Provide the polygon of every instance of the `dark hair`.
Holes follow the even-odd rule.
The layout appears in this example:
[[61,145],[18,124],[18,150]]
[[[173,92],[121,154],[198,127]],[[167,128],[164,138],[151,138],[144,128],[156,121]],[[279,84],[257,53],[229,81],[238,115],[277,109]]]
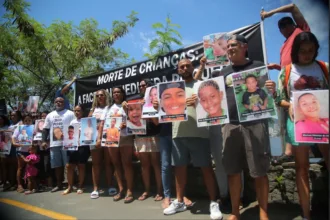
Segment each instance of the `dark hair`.
[[113,93],[115,89],[119,89],[123,95],[123,101],[126,101],[126,95],[125,91],[122,86],[115,86],[112,90],[112,103],[113,101],[112,105],[114,103],[113,98]]
[[285,17],[281,18],[278,22],[278,28],[281,29],[285,27],[286,25],[290,24],[295,26],[295,24],[292,18],[287,16],[288,17]]
[[44,114],[49,114],[49,111],[46,110],[41,113],[41,114],[46,113]]
[[208,80],[210,81],[205,81],[201,83],[199,88],[198,89],[198,97],[200,97],[200,95],[199,95],[201,90],[206,87],[210,86],[214,87],[217,91],[221,91],[220,90],[219,86],[216,81],[212,80]]
[[18,121],[21,121],[22,119],[22,115],[21,111],[15,110],[17,111],[10,112],[12,113],[10,114],[15,113],[18,119]]
[[296,36],[293,42],[291,53],[291,59],[293,64],[298,63],[299,63],[298,53],[299,53],[300,48],[301,44],[306,43],[312,43],[314,44],[316,48],[316,52],[313,58],[313,60],[314,62],[318,54],[319,44],[318,40],[317,39],[313,33],[309,32],[302,32]]
[[73,108],[80,107],[82,113],[82,117],[84,117],[86,115],[85,108],[81,105],[77,104],[79,105],[77,105]]
[[152,80],[148,78],[143,78],[145,79],[140,80],[140,82],[144,81],[146,83],[146,87],[150,87],[155,85],[155,84]]
[[298,104],[300,100],[303,96],[309,95],[313,95],[315,98],[315,95],[311,93],[305,93],[299,96],[297,102],[298,100]]
[[67,128],[70,129],[74,129],[74,126],[71,125]]
[[0,115],[0,116],[3,120],[4,122],[4,126],[9,126],[10,124],[10,122],[7,116],[3,115]]
[[246,80],[249,78],[254,78],[257,82],[258,80],[258,79],[255,75],[251,74],[250,74],[245,77],[245,82],[246,84]]
[[33,116],[29,113],[25,114],[22,118],[22,121],[24,121],[26,117],[31,117],[29,118],[33,119]]

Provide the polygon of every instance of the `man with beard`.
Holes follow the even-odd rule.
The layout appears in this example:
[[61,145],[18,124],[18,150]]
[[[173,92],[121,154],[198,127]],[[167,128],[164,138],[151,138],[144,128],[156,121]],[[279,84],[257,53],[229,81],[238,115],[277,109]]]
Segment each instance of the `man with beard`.
[[[64,98],[59,97],[56,98],[54,103],[55,105],[55,111],[53,111],[47,115],[42,133],[42,146],[44,149],[47,148],[47,140],[50,130],[54,130],[56,128],[62,128],[65,126],[69,126],[70,122],[75,118],[73,112],[69,110],[65,109]],[[63,139],[59,140],[50,142],[50,156],[51,168],[55,170],[57,182],[57,186],[50,191],[55,192],[62,189],[62,183],[64,175],[64,167],[67,162],[67,153],[63,149]]]
[[205,127],[197,128],[195,104],[197,100],[197,96],[194,92],[193,88],[195,83],[197,82],[193,77],[194,67],[189,59],[181,59],[178,65],[178,72],[179,74],[185,82],[186,99],[188,119],[187,121],[173,122],[172,125],[172,132],[173,140],[172,157],[173,159],[172,164],[175,168],[176,188],[177,197],[168,208],[164,209],[164,214],[167,215],[173,214],[187,210],[184,201],[184,193],[187,180],[187,165],[192,161],[193,165],[201,168],[203,175],[205,184],[211,201],[210,206],[210,215],[211,219],[222,219],[222,213],[220,212],[219,205],[216,201],[216,195],[217,191],[216,186],[216,182],[213,170],[211,166],[211,159],[209,137],[209,130]]
[[[230,123],[222,126],[222,136],[223,140],[222,161],[223,165],[228,178],[228,182],[232,207],[232,215],[227,219],[236,220],[240,219],[239,207],[241,190],[242,186],[241,181],[241,172],[246,165],[249,169],[250,175],[255,179],[256,193],[260,209],[259,211],[260,219],[267,220],[268,216],[267,209],[269,184],[267,174],[270,163],[270,146],[267,119],[258,120],[249,122],[240,123],[238,117],[237,108],[235,100],[232,78],[233,73],[264,66],[263,62],[246,59],[247,55],[248,43],[244,36],[240,35],[232,35],[227,42],[228,52],[228,57],[232,64],[219,71],[214,71],[211,77],[223,76],[226,83],[226,92],[228,107],[228,112],[230,116]],[[272,95],[275,91],[275,83],[269,80],[264,84]]]

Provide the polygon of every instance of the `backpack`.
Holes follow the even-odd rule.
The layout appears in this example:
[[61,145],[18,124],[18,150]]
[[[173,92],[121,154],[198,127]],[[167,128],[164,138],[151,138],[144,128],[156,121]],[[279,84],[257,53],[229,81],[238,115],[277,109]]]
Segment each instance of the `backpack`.
[[[284,83],[283,85],[286,91],[286,95],[288,99],[289,96],[289,89],[288,85],[290,77],[292,64],[289,64],[285,66],[285,76]],[[316,62],[320,67],[321,68],[325,78],[328,81],[326,82],[328,85],[329,79],[329,72],[325,63],[325,62],[316,60]]]

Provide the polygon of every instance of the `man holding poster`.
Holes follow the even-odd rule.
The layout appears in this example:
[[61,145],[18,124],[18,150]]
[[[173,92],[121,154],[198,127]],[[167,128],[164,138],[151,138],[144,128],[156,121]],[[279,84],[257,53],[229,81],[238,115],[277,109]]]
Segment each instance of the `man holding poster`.
[[64,167],[67,162],[67,152],[63,150],[63,133],[62,133],[64,126],[68,127],[71,121],[75,118],[73,112],[64,108],[64,100],[61,96],[55,99],[55,110],[48,114],[46,118],[42,134],[42,147],[47,149],[47,137],[51,131],[50,140],[50,156],[51,168],[55,168],[56,177],[57,181],[57,186],[50,191],[55,192],[62,189],[62,182],[64,175]]
[[[239,210],[241,187],[242,189],[241,178],[241,173],[247,161],[250,174],[255,180],[257,197],[260,209],[260,219],[268,219],[267,205],[268,201],[268,192],[269,186],[267,174],[270,163],[270,145],[268,131],[268,124],[265,119],[241,123],[239,121],[233,86],[233,73],[251,69],[258,67],[264,66],[263,62],[246,59],[248,50],[247,40],[241,35],[231,35],[227,41],[228,57],[232,64],[219,71],[214,71],[211,77],[224,76],[226,84],[226,91],[229,115],[230,115],[230,123],[223,125],[222,129],[223,139],[223,155],[222,160],[225,171],[228,176],[228,182],[232,206],[232,214],[229,219],[234,220],[240,219],[240,214]],[[266,81],[265,86],[271,93],[275,93],[275,83],[271,81]]]

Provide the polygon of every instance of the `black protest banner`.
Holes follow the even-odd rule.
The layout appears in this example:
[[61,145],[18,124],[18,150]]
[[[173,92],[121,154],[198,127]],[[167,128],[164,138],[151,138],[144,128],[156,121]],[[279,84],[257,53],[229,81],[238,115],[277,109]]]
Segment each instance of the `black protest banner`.
[[[149,78],[155,82],[156,84],[160,82],[176,81],[180,80],[180,76],[177,73],[177,65],[180,59],[185,58],[190,59],[195,67],[199,66],[199,60],[203,55],[204,51],[202,42],[171,52],[166,55],[161,57],[155,62],[148,60],[131,64],[126,66],[108,71],[103,73],[97,74],[82,78],[76,80],[75,100],[75,104],[79,104],[88,109],[90,108],[94,97],[94,92],[100,89],[104,89],[110,92],[114,86],[122,86],[126,92],[127,96],[130,96],[139,93],[139,80],[145,78]],[[240,34],[245,36],[248,41],[248,51],[249,59],[263,61],[263,53],[260,26],[260,22],[255,24],[240,28],[229,32],[229,34]],[[224,66],[216,66],[218,67],[205,68],[203,75],[203,79],[211,78],[211,72],[216,69],[220,69]]]

